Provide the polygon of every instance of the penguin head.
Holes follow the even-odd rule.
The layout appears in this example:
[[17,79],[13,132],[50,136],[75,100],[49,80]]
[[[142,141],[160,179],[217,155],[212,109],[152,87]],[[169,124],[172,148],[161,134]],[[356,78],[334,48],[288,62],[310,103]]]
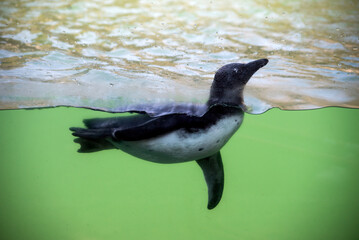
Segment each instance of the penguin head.
[[210,97],[207,104],[210,106],[216,104],[222,104],[234,106],[241,105],[243,104],[243,90],[246,84],[254,73],[262,67],[268,63],[268,59],[259,59],[246,64],[240,63],[231,63],[223,66],[215,73],[214,80],[212,84],[210,93]]

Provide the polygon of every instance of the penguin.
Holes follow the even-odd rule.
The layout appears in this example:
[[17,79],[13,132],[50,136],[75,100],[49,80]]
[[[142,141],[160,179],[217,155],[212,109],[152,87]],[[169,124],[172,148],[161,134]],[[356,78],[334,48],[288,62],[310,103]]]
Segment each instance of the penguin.
[[224,186],[224,176],[223,165],[220,150],[238,129],[242,123],[245,109],[243,98],[243,91],[246,84],[255,72],[267,64],[268,59],[260,59],[245,64],[241,63],[231,63],[223,66],[216,71],[211,87],[209,98],[206,104],[206,112],[201,116],[187,114],[182,111],[160,113],[154,116],[145,112],[133,110],[135,114],[120,117],[87,119],[83,120],[85,128],[71,127],[72,135],[78,137],[73,141],[80,144],[79,153],[87,153],[110,149],[119,149],[138,158],[157,163],[178,163],[192,161],[196,161],[202,170],[208,189],[208,200],[207,209],[214,209],[221,200]]

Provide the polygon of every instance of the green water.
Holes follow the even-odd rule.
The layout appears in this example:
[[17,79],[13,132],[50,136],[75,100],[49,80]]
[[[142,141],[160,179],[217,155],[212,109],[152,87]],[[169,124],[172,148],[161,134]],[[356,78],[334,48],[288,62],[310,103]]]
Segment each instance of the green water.
[[57,108],[42,110],[32,110],[0,111],[0,147],[0,239],[12,240],[33,239],[59,240],[152,239],[243,239],[264,240],[359,239],[359,206],[358,202],[359,160],[358,110],[333,108],[305,111],[287,111],[273,110],[261,115],[246,115],[243,125],[222,151],[225,170],[225,191],[221,202],[213,211],[206,210],[207,190],[200,168],[193,162],[169,165],[155,164],[138,159],[116,150],[87,154],[76,153],[78,145],[74,143],[68,127],[81,125],[82,118],[108,116],[112,114],[69,108]]

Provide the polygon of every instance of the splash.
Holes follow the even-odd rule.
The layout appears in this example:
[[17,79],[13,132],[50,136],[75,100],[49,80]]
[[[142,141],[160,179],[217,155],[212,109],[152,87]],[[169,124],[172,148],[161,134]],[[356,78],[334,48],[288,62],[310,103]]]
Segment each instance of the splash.
[[[273,107],[290,110],[319,108],[329,106],[359,108],[359,33],[359,5],[357,1],[269,1],[175,1],[165,0],[153,2],[143,1],[90,0],[51,1],[8,1],[0,1],[0,109],[36,108],[62,106],[84,107],[112,112],[122,112],[137,109],[154,113],[159,108],[175,111],[186,111],[187,106],[202,106],[207,100],[215,71],[229,62],[245,62],[261,58],[269,58],[269,64],[253,76],[243,94],[249,113],[262,113]],[[200,114],[192,110],[189,114]]]

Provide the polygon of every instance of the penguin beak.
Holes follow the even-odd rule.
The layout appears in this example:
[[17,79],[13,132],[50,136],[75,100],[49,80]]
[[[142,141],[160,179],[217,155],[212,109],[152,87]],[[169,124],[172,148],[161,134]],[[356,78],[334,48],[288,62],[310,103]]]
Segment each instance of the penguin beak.
[[248,77],[247,82],[253,74],[261,68],[265,66],[268,62],[268,59],[260,59],[258,60],[257,60],[250,62],[246,64],[246,70],[247,74],[246,76]]

